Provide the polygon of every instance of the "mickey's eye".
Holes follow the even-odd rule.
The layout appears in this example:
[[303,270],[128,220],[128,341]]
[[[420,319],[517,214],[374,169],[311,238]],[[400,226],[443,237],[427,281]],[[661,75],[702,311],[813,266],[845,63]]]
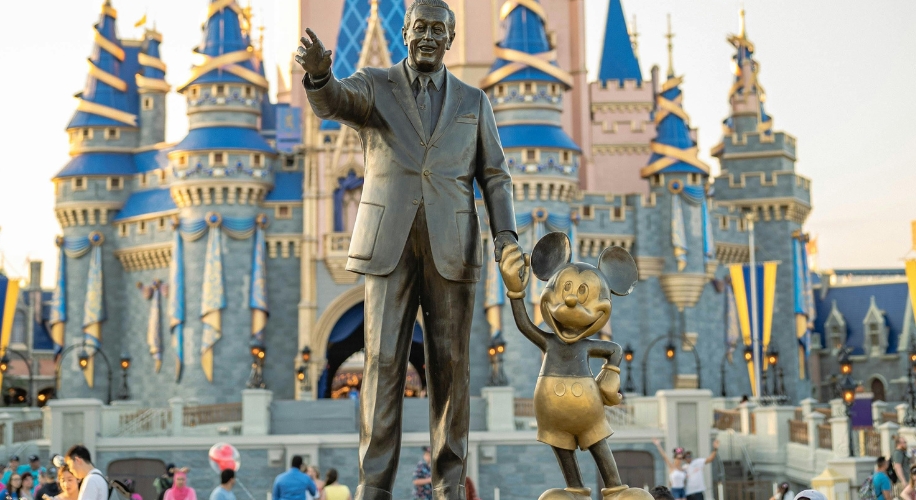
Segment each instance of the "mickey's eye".
[[588,286],[585,284],[580,284],[577,290],[577,294],[580,302],[584,302],[588,295]]
[[571,281],[567,281],[564,286],[564,292],[568,292],[570,291],[572,286],[572,282]]

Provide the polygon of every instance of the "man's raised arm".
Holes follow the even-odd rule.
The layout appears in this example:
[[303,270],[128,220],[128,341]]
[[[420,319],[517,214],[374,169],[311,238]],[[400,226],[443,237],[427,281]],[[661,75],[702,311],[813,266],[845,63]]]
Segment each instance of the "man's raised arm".
[[362,70],[343,80],[337,80],[331,71],[332,59],[330,50],[326,50],[323,44],[311,29],[306,28],[307,37],[301,38],[295,59],[306,72],[303,82],[310,105],[319,118],[337,121],[356,129],[362,127],[367,121],[373,105],[374,97],[369,76]]

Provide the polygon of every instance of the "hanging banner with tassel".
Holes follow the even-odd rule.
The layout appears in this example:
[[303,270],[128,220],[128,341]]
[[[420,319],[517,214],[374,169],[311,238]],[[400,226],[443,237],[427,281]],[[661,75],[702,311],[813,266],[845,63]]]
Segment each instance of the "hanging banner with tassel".
[[201,349],[201,366],[208,381],[213,382],[213,351],[215,344],[221,339],[221,312],[226,306],[226,301],[223,277],[221,240],[220,226],[223,218],[217,213],[207,213],[205,220],[209,229],[203,283],[201,310],[201,320],[203,324],[203,331]]
[[59,256],[55,290],[53,291],[48,324],[52,340],[54,344],[54,360],[58,361],[63,348],[65,329],[67,318],[66,281],[66,255],[64,249],[64,237],[57,236],[55,243],[59,248]]
[[101,325],[106,319],[106,313],[104,305],[104,285],[101,247],[104,242],[104,235],[98,231],[90,233],[88,240],[91,247],[91,257],[88,274],[87,289],[84,306],[83,328],[85,349],[89,357],[87,365],[83,370],[84,376],[89,387],[94,387],[94,355],[101,346],[102,339]]
[[180,382],[184,364],[184,339],[185,305],[184,264],[182,231],[180,221],[176,218],[171,221],[174,230],[173,243],[173,250],[170,264],[169,303],[169,325],[172,337],[172,344],[175,350],[176,358],[176,382]]
[[[18,301],[20,284],[18,280],[8,278],[0,273],[0,352],[5,353],[11,338],[12,328],[16,311],[16,306]],[[0,386],[2,386],[4,372],[0,370]]]
[[144,287],[141,282],[137,284],[146,299],[151,301],[150,309],[147,328],[147,341],[151,355],[154,361],[154,369],[157,374],[160,371],[162,362],[162,344],[161,333],[160,308],[162,282],[158,280],[154,280],[150,286]]
[[[745,346],[750,346],[755,349],[755,355],[748,364],[748,370],[752,392],[755,397],[759,396],[756,392],[756,381],[754,360],[758,360],[762,363],[761,372],[766,368],[766,362],[765,351],[770,341],[772,329],[773,312],[775,304],[775,288],[778,262],[764,262],[756,265],[755,273],[756,291],[752,296],[751,287],[751,269],[749,264],[736,264],[729,266],[739,323]],[[756,308],[757,327],[752,331],[752,307]],[[757,342],[753,341],[752,333],[757,333]]]
[[[909,294],[911,302],[911,306],[914,316],[913,320],[916,321],[916,257],[905,260],[905,268],[908,284]],[[916,221],[912,221],[911,225],[912,235],[912,246],[911,251],[916,252]]]
[[684,270],[687,264],[687,255],[686,232],[681,201],[679,196],[673,196],[671,199],[671,242],[675,259],[677,263],[677,269],[679,272]]
[[252,336],[254,341],[263,344],[265,331],[269,315],[267,288],[266,259],[266,243],[264,231],[268,222],[266,215],[261,214],[255,220],[256,224],[251,276],[250,295],[250,306],[252,317]]
[[813,305],[813,293],[806,244],[808,240],[807,236],[799,232],[794,235],[792,241],[793,253],[794,309],[796,320],[796,336],[798,340],[799,372],[799,378],[804,380],[807,376],[807,361],[810,351],[810,337],[816,312]]

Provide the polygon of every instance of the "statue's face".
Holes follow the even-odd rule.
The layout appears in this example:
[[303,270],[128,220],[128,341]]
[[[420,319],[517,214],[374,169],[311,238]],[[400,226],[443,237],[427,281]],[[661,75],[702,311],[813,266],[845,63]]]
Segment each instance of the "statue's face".
[[412,67],[421,72],[432,72],[439,69],[446,50],[450,49],[451,44],[454,38],[454,33],[450,33],[448,26],[449,14],[447,10],[443,8],[420,5],[413,10],[409,27],[404,28],[402,32],[405,43],[408,47],[409,55],[409,61]]
[[603,278],[598,275],[599,271],[591,265],[581,264],[568,264],[550,279],[542,292],[541,305],[544,321],[558,336],[564,342],[571,344],[594,334],[608,322],[612,306],[607,284]]

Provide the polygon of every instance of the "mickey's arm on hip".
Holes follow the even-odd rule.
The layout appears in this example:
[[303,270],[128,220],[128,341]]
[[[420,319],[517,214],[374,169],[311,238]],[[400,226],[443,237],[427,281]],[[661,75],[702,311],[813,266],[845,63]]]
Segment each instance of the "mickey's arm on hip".
[[619,367],[622,357],[622,350],[619,344],[612,341],[588,339],[588,351],[589,357],[604,358],[609,366]]

